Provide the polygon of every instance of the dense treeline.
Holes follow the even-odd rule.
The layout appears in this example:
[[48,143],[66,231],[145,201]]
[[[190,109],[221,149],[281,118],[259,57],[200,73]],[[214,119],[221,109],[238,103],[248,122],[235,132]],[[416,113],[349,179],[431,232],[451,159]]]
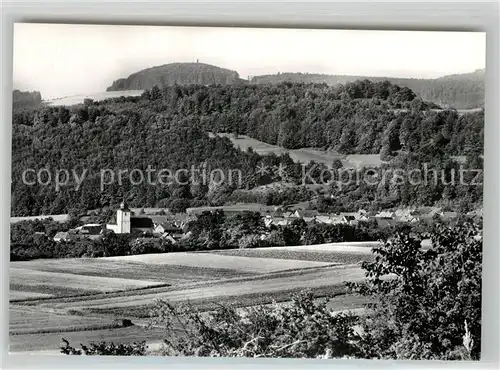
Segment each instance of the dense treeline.
[[[116,205],[125,197],[132,207],[170,207],[176,212],[189,207],[205,205],[219,205],[229,200],[249,197],[241,192],[263,184],[284,180],[301,185],[303,169],[288,156],[260,155],[251,150],[244,152],[235,149],[229,139],[220,137],[210,138],[206,131],[246,134],[257,139],[289,148],[311,147],[332,148],[342,153],[380,153],[388,168],[402,167],[409,170],[429,161],[437,170],[444,169],[449,175],[452,168],[459,168],[450,159],[451,155],[470,155],[466,167],[482,168],[484,112],[460,115],[453,111],[430,111],[429,105],[417,99],[411,90],[382,82],[361,81],[339,87],[286,83],[278,85],[220,86],[174,86],[146,91],[141,97],[118,98],[66,107],[47,106],[29,110],[15,110],[13,115],[12,192],[12,216],[66,213],[74,208],[93,209]],[[417,188],[410,184],[374,186],[367,192],[363,184],[352,184],[338,191],[333,183],[330,191],[338,203],[330,206],[356,210],[363,201],[376,205],[421,204],[432,205],[444,198],[454,207],[459,200],[465,199],[464,210],[475,206],[482,198],[482,187],[447,185],[440,183],[435,186]],[[183,173],[168,184],[160,183],[152,172],[153,186],[145,178],[148,166],[154,170],[200,169],[203,164],[208,171],[219,168],[227,176],[230,171],[240,171],[233,180],[217,184],[219,178],[194,181],[190,173]],[[268,204],[287,204],[310,197],[310,190],[301,188],[263,197]],[[287,174],[259,176],[256,169],[260,163],[272,168],[284,164]],[[68,170],[69,182],[57,190],[54,181],[59,169]],[[101,188],[101,171],[105,171],[104,180],[110,183]],[[118,170],[125,170],[121,185],[118,180]],[[36,183],[30,186],[23,182],[23,172],[28,181]]]
[[[133,103],[115,104],[112,112],[104,105],[85,105],[70,107],[45,107],[28,115],[23,114],[14,116],[13,152],[12,213],[16,215],[29,215],[66,213],[72,208],[96,209],[106,205],[118,204],[125,197],[129,198],[131,206],[156,206],[184,209],[188,206],[205,205],[218,190],[201,177],[198,185],[187,184],[189,174],[180,173],[177,179],[160,181],[153,172],[150,184],[146,178],[139,185],[132,185],[131,181],[137,182],[141,179],[128,173],[122,177],[122,184],[118,180],[118,170],[140,169],[145,177],[148,166],[155,170],[168,169],[174,173],[178,169],[198,168],[203,163],[209,168],[234,169],[246,174],[253,174],[259,155],[237,151],[227,139],[211,138],[201,129],[192,123],[189,116],[173,124],[146,107],[139,107]],[[23,184],[23,172],[27,169],[38,171],[43,168],[48,168],[53,180],[46,186],[38,184],[34,172],[26,176],[30,182],[37,182],[34,186]],[[53,186],[57,169],[68,169],[71,180],[57,191]],[[101,191],[101,170],[116,171],[113,184],[110,174],[106,181],[111,183]],[[86,169],[85,180],[78,189],[72,170],[80,177]],[[45,172],[43,182],[49,179]]]
[[186,248],[200,250],[246,248],[279,246],[306,245],[335,242],[370,241],[375,241],[389,236],[390,230],[380,230],[376,223],[362,222],[355,226],[344,224],[307,224],[303,219],[296,219],[286,226],[273,226],[269,229],[265,227],[263,219],[258,212],[247,212],[231,217],[225,217],[222,212],[204,212],[196,220],[189,223],[187,228],[191,236],[184,241]]
[[422,100],[429,101],[447,107],[453,107],[457,109],[467,109],[480,107],[484,107],[485,87],[485,70],[481,69],[471,73],[451,75],[433,79],[403,78],[390,78],[336,75],[331,75],[308,73],[279,73],[275,75],[268,75],[256,76],[252,78],[251,83],[256,84],[267,84],[271,83],[275,84],[285,82],[318,83],[326,83],[330,85],[344,84],[358,80],[367,79],[374,81],[388,80],[392,83],[401,86],[407,87],[414,91]]
[[36,91],[30,92],[17,90],[13,90],[13,109],[35,108],[40,106],[42,100],[40,92]]

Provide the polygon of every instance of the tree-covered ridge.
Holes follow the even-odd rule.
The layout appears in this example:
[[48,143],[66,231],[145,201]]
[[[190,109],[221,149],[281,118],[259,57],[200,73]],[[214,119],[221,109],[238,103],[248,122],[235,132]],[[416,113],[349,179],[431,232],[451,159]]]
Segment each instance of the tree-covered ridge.
[[275,75],[269,75],[255,76],[251,79],[251,83],[256,84],[275,84],[285,82],[316,83],[326,83],[330,85],[344,84],[358,80],[368,79],[372,81],[382,81],[387,80],[394,84],[401,86],[410,88],[423,100],[430,101],[442,106],[449,107],[453,107],[457,109],[467,109],[480,107],[484,107],[485,85],[485,70],[481,69],[471,73],[450,75],[434,79],[403,78],[383,77],[350,76],[346,75],[332,75],[308,73],[279,73]]
[[181,85],[203,85],[220,84],[224,85],[245,83],[246,81],[239,78],[238,72],[203,63],[195,63],[172,63],[145,69],[132,74],[126,78],[122,78],[115,81],[108,87],[106,91],[134,90],[141,90],[150,89],[154,86],[164,87],[176,84]]
[[[141,169],[144,174],[148,166],[157,170],[165,168],[171,170],[197,168],[204,162],[208,168],[239,169],[244,173],[252,173],[254,166],[253,161],[260,156],[239,152],[227,139],[211,138],[201,129],[181,121],[176,125],[172,125],[150,110],[138,107],[134,109],[123,107],[110,112],[105,106],[84,105],[75,107],[71,111],[63,107],[46,107],[34,113],[32,126],[14,125],[13,150],[12,196],[13,214],[26,215],[33,214],[66,213],[69,207],[81,206],[87,209],[99,208],[106,204],[116,204],[120,198],[129,197],[137,205],[154,204],[175,207],[171,200],[175,199],[181,208],[196,205],[196,200],[202,200],[209,191],[208,184],[198,186],[178,185],[174,180],[170,187],[158,183],[155,187],[145,182],[137,186],[131,185],[128,173],[120,186],[117,180],[101,192],[101,170],[108,169],[116,171],[127,169]],[[22,183],[22,174],[25,169],[35,169],[48,168],[52,174],[59,168],[76,169],[79,176],[87,169],[85,181],[79,190],[75,191],[75,182],[57,192],[53,186],[27,186]],[[156,177],[152,177],[153,181],[158,181]]]
[[[383,82],[361,81],[331,88],[325,84],[231,85],[153,87],[140,97],[118,98],[66,107],[47,106],[28,110],[15,110],[13,116],[12,191],[12,216],[66,213],[73,208],[94,209],[117,204],[126,196],[133,207],[170,207],[176,211],[203,205],[220,205],[229,200],[238,201],[235,190],[249,190],[256,186],[284,180],[299,186],[302,182],[302,168],[288,156],[260,155],[251,150],[244,152],[235,149],[229,139],[220,137],[210,138],[206,131],[245,134],[265,142],[289,148],[313,147],[334,149],[342,153],[382,154],[388,168],[413,169],[429,161],[436,170],[443,169],[448,173],[459,166],[450,160],[451,155],[472,155],[467,166],[483,168],[479,156],[482,152],[484,112],[461,115],[453,111],[432,111],[428,104],[416,98],[411,90]],[[333,184],[329,192],[336,200],[321,201],[318,207],[328,210],[355,210],[362,205],[431,205],[444,199],[452,207],[462,202],[461,209],[467,210],[483,200],[481,187],[439,184],[423,187],[404,184],[368,188],[355,184],[339,189]],[[138,169],[144,172],[149,168],[171,170],[197,168],[204,163],[208,169],[241,170],[242,182],[216,186],[208,182],[201,184],[174,182],[168,185],[143,183],[139,185],[131,184],[126,175],[121,185],[117,181],[101,190],[101,169],[124,170]],[[88,171],[81,187],[77,189],[72,182],[58,191],[53,186],[29,185],[22,183],[23,172],[27,169],[37,170],[48,167],[53,177],[58,169],[75,170],[80,177],[84,169]],[[268,204],[288,204],[312,199],[311,193],[297,187],[286,194],[266,194],[263,201]],[[287,168],[285,175],[259,177],[256,172],[261,163],[271,168],[284,164]]]
[[14,90],[13,93],[13,109],[31,108],[35,108],[41,106],[42,98],[40,92],[36,91],[30,92],[26,91]]
[[308,147],[334,150],[347,154],[379,154],[382,150],[392,152],[399,150],[420,152],[423,147],[434,146],[450,155],[461,155],[472,146],[482,152],[484,113],[461,115],[453,111],[432,111],[435,105],[419,100],[409,88],[402,88],[387,81],[375,82],[363,80],[333,87],[322,84],[285,83],[274,85],[226,86],[176,86],[148,91],[143,95],[158,109],[173,117],[190,115],[208,131],[244,134],[264,142],[290,149]]
[[381,82],[388,81],[392,84],[411,89],[422,100],[431,102],[444,107],[452,107],[456,109],[467,109],[484,107],[485,85],[485,70],[481,69],[468,73],[449,75],[437,78],[408,78],[386,77],[339,75],[335,75],[311,73],[297,73],[291,72],[254,76],[249,81],[240,78],[239,74],[235,71],[208,64],[195,62],[197,63],[172,63],[145,69],[132,74],[125,78],[121,78],[113,82],[105,91],[136,90],[150,89],[154,86],[162,87],[176,85],[206,85],[219,84],[223,85],[260,84],[279,84],[284,82],[321,84],[325,83],[332,86],[351,83],[360,80],[369,80],[375,82]]

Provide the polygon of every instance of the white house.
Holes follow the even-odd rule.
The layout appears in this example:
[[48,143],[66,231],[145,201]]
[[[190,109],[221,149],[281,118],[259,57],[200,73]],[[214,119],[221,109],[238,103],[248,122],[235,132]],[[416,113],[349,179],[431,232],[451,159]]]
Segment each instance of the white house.
[[376,218],[390,219],[393,219],[395,217],[395,213],[390,211],[382,211],[375,215]]

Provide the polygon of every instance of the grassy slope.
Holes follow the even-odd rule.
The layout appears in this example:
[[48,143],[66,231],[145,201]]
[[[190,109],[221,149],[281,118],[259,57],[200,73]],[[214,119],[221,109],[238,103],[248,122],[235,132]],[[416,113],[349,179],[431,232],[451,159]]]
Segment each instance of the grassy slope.
[[305,148],[290,150],[275,145],[269,144],[263,142],[245,135],[241,135],[236,138],[232,134],[222,133],[218,133],[217,135],[230,138],[234,146],[239,148],[244,151],[251,147],[257,154],[269,154],[273,153],[277,155],[288,153],[294,161],[302,163],[308,163],[311,161],[331,166],[335,159],[339,159],[345,168],[353,168],[362,165],[380,166],[382,162],[379,155],[364,155],[360,154],[352,155],[343,155],[332,151],[328,151],[311,148]]

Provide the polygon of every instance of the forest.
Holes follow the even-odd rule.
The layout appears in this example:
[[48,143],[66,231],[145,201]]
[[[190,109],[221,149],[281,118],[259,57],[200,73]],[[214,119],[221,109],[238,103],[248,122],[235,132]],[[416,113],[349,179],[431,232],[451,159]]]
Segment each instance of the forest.
[[174,85],[187,85],[191,84],[206,85],[218,84],[225,85],[274,85],[286,82],[312,84],[325,84],[336,87],[363,80],[378,82],[388,81],[393,85],[409,88],[422,100],[429,101],[444,107],[459,109],[466,109],[484,107],[485,85],[485,69],[479,69],[471,73],[465,73],[445,76],[437,78],[410,78],[334,75],[311,73],[293,73],[289,72],[255,76],[242,79],[236,71],[204,63],[172,63],[145,69],[132,74],[125,78],[121,78],[115,81],[108,87],[106,91],[133,90],[145,90],[150,89],[154,86],[161,88]]
[[25,108],[35,108],[41,106],[42,98],[40,92],[36,91],[30,92],[17,90],[13,90],[13,110]]
[[255,76],[251,79],[251,83],[258,84],[263,84],[287,82],[318,83],[326,83],[330,85],[344,84],[358,80],[368,79],[372,81],[382,81],[387,79],[392,83],[400,86],[407,87],[414,91],[420,98],[426,101],[431,101],[437,104],[447,107],[452,107],[458,109],[467,109],[480,107],[484,107],[485,87],[485,69],[479,69],[471,73],[449,75],[434,79],[414,78],[392,78],[370,77],[339,75],[332,75],[309,73],[280,73],[272,75],[267,75]]
[[[482,204],[482,187],[457,184],[449,181],[453,171],[459,171],[460,165],[450,156],[467,155],[465,168],[482,169],[484,111],[461,115],[453,110],[435,110],[435,105],[418,99],[412,90],[385,82],[363,80],[334,87],[323,84],[285,83],[274,85],[197,85],[154,87],[138,97],[116,98],[97,102],[87,99],[83,104],[72,106],[44,106],[36,108],[15,108],[13,115],[12,166],[12,216],[66,213],[73,209],[97,209],[118,204],[125,197],[133,207],[168,207],[181,212],[187,207],[224,204],[237,191],[248,191],[259,185],[285,180],[296,185],[287,195],[271,194],[262,201],[271,204],[282,204],[315,198],[318,207],[328,210],[356,210],[363,205],[370,204],[372,208],[394,207],[401,205],[441,205],[463,211],[474,209]],[[235,148],[227,137],[209,137],[208,132],[224,132],[236,135],[244,134],[262,141],[291,149],[306,147],[335,150],[340,153],[380,154],[386,168],[414,169],[427,163],[437,170],[445,171],[446,183],[414,185],[407,182],[374,186],[355,184],[339,189],[333,185],[326,192],[327,197],[314,198],[302,182],[302,168],[287,155],[259,155],[251,149],[243,152]],[[178,169],[204,165],[225,170],[240,170],[244,177],[241,184],[194,183],[189,180],[164,185],[141,184],[134,186],[126,179],[122,185],[115,183],[100,190],[100,170],[105,169],[146,169],[148,165],[154,168]],[[25,169],[42,169],[88,170],[84,183],[76,191],[73,183],[56,191],[55,186],[27,185],[22,181]],[[259,163],[271,166],[286,165],[286,173],[279,176],[259,176],[256,170]],[[307,168],[319,166],[311,161]]]

